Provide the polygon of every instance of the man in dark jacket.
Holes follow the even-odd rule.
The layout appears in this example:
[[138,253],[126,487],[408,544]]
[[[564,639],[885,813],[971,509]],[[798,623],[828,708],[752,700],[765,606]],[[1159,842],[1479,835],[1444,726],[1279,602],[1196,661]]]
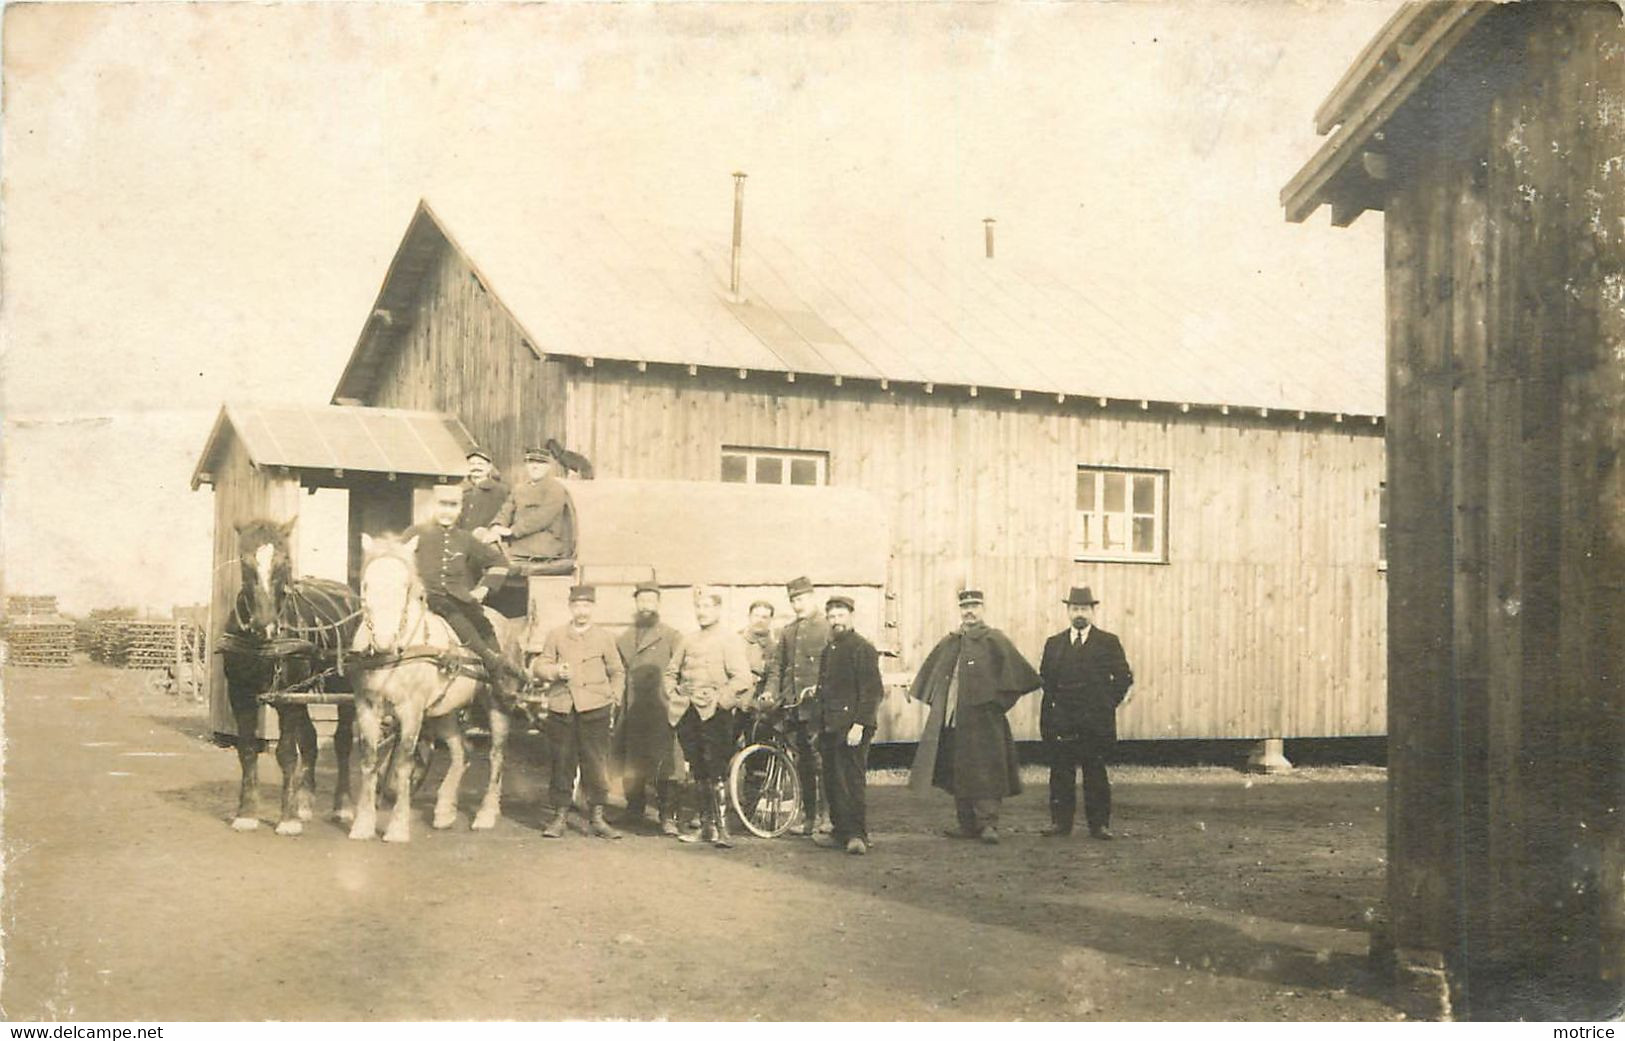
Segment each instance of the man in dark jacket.
[[809,687],[816,691],[798,704],[794,714],[794,726],[791,736],[796,748],[802,799],[802,819],[796,834],[810,835],[831,830],[824,804],[818,795],[822,782],[817,739],[819,715],[816,692],[820,659],[830,634],[827,619],[820,611],[813,583],[804,575],[788,582],[787,592],[796,618],[780,630],[777,639],[776,668],[778,703],[788,703]]
[[639,583],[634,592],[634,623],[619,635],[617,644],[626,666],[625,707],[612,741],[621,766],[622,785],[626,800],[626,821],[636,824],[643,822],[647,803],[647,783],[654,781],[662,833],[673,838],[679,835],[680,793],[686,767],[673,727],[666,717],[665,668],[681,647],[682,638],[678,631],[660,620],[661,587],[652,581]]
[[456,527],[471,533],[482,543],[493,543],[499,536],[490,530],[490,526],[509,494],[507,486],[493,466],[490,455],[483,449],[475,447],[466,455],[467,475],[461,485],[463,492],[461,508],[456,520]]
[[868,751],[876,728],[878,707],[884,695],[876,648],[851,628],[854,601],[843,595],[829,598],[825,610],[831,636],[821,656],[818,686],[820,752],[832,826],[830,836],[816,836],[814,842],[862,856],[869,849],[866,825],[866,775]]
[[1060,837],[1071,833],[1075,819],[1077,771],[1082,766],[1085,819],[1092,837],[1110,840],[1110,786],[1105,763],[1116,742],[1115,714],[1133,684],[1132,673],[1118,637],[1092,625],[1096,601],[1089,587],[1074,587],[1065,601],[1071,622],[1067,630],[1050,637],[1045,645],[1039,671],[1044,690],[1039,727],[1050,760],[1049,801],[1052,823],[1042,834]]
[[983,622],[984,596],[979,590],[967,589],[958,594],[962,626],[942,639],[927,657],[909,690],[909,696],[931,705],[910,776],[910,787],[919,790],[930,784],[954,794],[959,827],[946,831],[953,838],[978,838],[991,845],[1000,842],[997,827],[1001,800],[1021,792],[1016,750],[1006,714],[1027,693],[1039,687],[1039,676],[1004,634]]
[[507,573],[507,561],[499,551],[455,524],[465,506],[460,486],[440,485],[434,491],[434,522],[414,527],[409,534],[416,537],[415,558],[429,609],[446,620],[463,644],[480,657],[494,686],[505,699],[511,699],[525,680],[523,672],[503,655],[495,631],[482,606],[490,590],[500,585]]
[[529,448],[524,453],[526,479],[515,485],[490,521],[490,531],[497,536],[510,539],[508,550],[513,557],[541,560],[556,559],[567,556],[571,550],[568,537],[567,494],[563,484],[551,475],[553,458],[541,448]]

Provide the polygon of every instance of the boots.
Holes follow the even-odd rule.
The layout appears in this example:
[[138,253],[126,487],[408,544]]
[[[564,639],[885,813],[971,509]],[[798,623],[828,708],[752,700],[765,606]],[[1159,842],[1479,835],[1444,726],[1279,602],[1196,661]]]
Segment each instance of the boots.
[[657,793],[661,835],[675,838],[681,834],[678,822],[680,818],[680,809],[679,788],[675,782],[667,781],[659,781],[657,787]]
[[591,806],[589,826],[591,833],[597,837],[609,839],[618,839],[622,837],[621,833],[609,825],[605,817],[605,809],[602,804]]
[[733,845],[728,827],[728,816],[729,812],[725,785],[719,782],[714,785],[711,793],[712,807],[712,817],[715,824],[712,840],[716,848],[731,848]]
[[566,829],[566,811],[562,809],[553,810],[553,817],[542,832],[542,837],[556,839],[564,837]]
[[701,782],[693,782],[692,787],[698,807],[699,827],[695,830],[683,831],[679,836],[679,841],[686,843],[713,842],[715,837],[715,831],[712,813],[712,800]]

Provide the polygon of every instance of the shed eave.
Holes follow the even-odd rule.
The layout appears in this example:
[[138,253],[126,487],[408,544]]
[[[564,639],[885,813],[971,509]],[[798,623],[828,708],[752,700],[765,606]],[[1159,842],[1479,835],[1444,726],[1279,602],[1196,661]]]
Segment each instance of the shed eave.
[[[1384,126],[1405,101],[1411,98],[1455,48],[1497,4],[1488,0],[1472,0],[1453,4],[1413,3],[1397,14],[1362,53],[1317,114],[1317,124],[1323,134],[1334,121],[1342,124],[1281,191],[1280,199],[1289,222],[1300,223],[1326,201],[1334,206],[1334,223],[1345,226],[1367,209],[1379,209],[1380,192],[1357,160],[1367,149],[1380,154],[1375,144]],[[1408,43],[1404,37],[1416,30],[1420,34]]]

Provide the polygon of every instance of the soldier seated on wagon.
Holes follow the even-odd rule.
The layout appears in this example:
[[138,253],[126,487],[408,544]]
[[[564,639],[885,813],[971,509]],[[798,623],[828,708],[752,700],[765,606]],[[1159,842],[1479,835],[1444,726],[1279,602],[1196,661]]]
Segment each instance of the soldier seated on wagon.
[[551,475],[554,459],[542,448],[527,448],[524,453],[526,479],[514,486],[495,516],[490,530],[496,535],[509,539],[508,552],[516,559],[552,560],[568,556],[570,548],[567,493],[562,482]]
[[526,682],[525,673],[503,655],[493,627],[481,606],[491,590],[500,586],[507,575],[507,561],[497,547],[482,542],[457,524],[463,505],[462,485],[440,485],[434,492],[434,522],[416,526],[407,535],[417,537],[416,560],[429,609],[446,620],[463,644],[479,656],[497,693],[510,702]]

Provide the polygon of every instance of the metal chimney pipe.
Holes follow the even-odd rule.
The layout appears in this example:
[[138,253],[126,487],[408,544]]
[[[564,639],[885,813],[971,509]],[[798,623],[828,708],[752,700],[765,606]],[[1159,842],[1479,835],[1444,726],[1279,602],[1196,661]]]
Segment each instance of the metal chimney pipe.
[[736,299],[740,291],[740,275],[742,243],[743,193],[746,173],[736,171],[733,175],[735,181],[733,225],[731,260],[730,292]]
[[986,253],[987,259],[994,259],[994,225],[996,222],[994,218],[984,218]]

